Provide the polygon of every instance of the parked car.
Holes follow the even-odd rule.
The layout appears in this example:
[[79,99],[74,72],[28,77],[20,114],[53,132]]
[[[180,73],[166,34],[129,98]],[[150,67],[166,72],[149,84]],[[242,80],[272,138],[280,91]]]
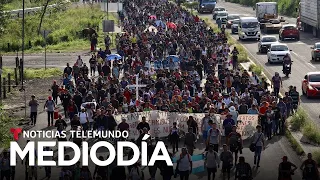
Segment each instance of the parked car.
[[310,48],[312,49],[311,54],[312,60],[316,60],[314,61],[319,60],[320,60],[320,42],[316,42],[318,43],[315,43],[313,47]]
[[285,24],[287,25],[283,25],[279,32],[279,38],[282,42],[283,41],[287,38],[292,38],[298,40],[300,40],[300,32],[295,24]]
[[306,98],[315,97],[319,97],[320,95],[320,72],[309,72],[304,78],[302,82],[302,93],[308,97]]
[[221,11],[225,11],[227,10],[223,7],[216,7],[213,12],[213,19],[216,19],[217,13]]
[[276,37],[274,36],[265,36],[261,37],[261,38],[258,44],[258,49],[259,53],[267,53],[271,46],[271,44],[274,44],[279,43]]
[[291,56],[290,51],[287,45],[288,44],[278,43],[276,44],[271,44],[271,46],[267,53],[268,63],[272,64],[273,63],[282,63],[283,61],[284,56],[287,54],[289,54],[289,56]]
[[240,15],[236,14],[229,14],[227,18],[227,21],[226,28],[231,28],[232,25],[234,20],[236,19],[240,19]]
[[233,24],[231,26],[231,33],[234,34],[238,33],[238,28],[240,20],[241,19],[235,19],[234,21],[233,19]]

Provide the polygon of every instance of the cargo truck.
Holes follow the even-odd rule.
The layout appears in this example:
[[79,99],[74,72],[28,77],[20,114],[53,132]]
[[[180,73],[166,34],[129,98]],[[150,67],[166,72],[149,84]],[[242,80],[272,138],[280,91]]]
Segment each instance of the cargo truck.
[[299,16],[297,19],[297,26],[300,27],[301,30],[306,32],[310,32],[316,37],[320,37],[320,27],[319,23],[320,19],[320,0],[300,0],[299,6],[298,10]]
[[254,9],[256,10],[256,16],[258,20],[260,23],[260,28],[266,33],[273,31],[279,32],[283,24],[287,24],[287,23],[282,16],[280,19],[278,16],[278,6],[277,2],[258,2],[260,3],[256,3],[256,5]]

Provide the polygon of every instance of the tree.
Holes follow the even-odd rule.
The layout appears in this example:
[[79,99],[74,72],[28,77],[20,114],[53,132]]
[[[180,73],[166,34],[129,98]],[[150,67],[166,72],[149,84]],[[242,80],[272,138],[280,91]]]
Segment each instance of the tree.
[[38,34],[39,36],[41,32],[41,28],[44,16],[46,13],[47,8],[49,4],[49,2],[52,0],[46,0],[46,2],[44,6],[43,10],[41,14],[40,20],[38,28]]
[[4,6],[6,2],[6,0],[0,0],[0,35],[3,33],[7,23],[8,15],[9,14],[5,13],[4,8]]
[[193,10],[198,8],[199,4],[199,2],[195,1],[193,2],[185,2],[183,5],[189,9],[191,9],[191,12],[193,12]]

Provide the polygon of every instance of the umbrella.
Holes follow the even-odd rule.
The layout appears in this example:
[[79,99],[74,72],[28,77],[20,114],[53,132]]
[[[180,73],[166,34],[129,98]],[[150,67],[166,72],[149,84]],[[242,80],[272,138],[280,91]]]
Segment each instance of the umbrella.
[[168,22],[167,25],[168,28],[171,29],[177,29],[177,25],[176,24],[172,22]]
[[157,27],[162,26],[160,27],[164,28],[166,27],[165,23],[162,22],[164,21],[158,20],[156,21],[155,22],[156,26],[159,26]]
[[111,61],[116,59],[119,60],[123,58],[118,54],[111,54],[107,56],[106,59],[106,60]]
[[174,62],[180,62],[180,60],[179,56],[175,55],[171,55],[166,58],[166,59],[168,62],[171,58],[173,61]]
[[154,15],[152,15],[148,17],[150,18],[148,19],[156,20],[158,18]]
[[158,32],[157,28],[153,26],[150,26],[143,31],[145,32],[150,31],[148,32],[153,32],[157,33]]

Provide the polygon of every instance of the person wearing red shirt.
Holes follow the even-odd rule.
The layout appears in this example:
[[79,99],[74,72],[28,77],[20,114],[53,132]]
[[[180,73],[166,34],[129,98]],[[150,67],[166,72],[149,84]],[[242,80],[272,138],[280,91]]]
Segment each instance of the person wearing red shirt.
[[265,127],[266,118],[265,114],[268,108],[269,104],[268,102],[264,101],[259,109],[259,115],[261,119],[261,120],[262,131],[264,131]]
[[70,100],[69,106],[67,108],[68,114],[71,122],[72,118],[73,120],[74,115],[78,113],[78,111],[77,107],[74,102],[75,101]]
[[126,87],[123,94],[127,101],[128,103],[129,101],[130,103],[132,94],[128,87]]

